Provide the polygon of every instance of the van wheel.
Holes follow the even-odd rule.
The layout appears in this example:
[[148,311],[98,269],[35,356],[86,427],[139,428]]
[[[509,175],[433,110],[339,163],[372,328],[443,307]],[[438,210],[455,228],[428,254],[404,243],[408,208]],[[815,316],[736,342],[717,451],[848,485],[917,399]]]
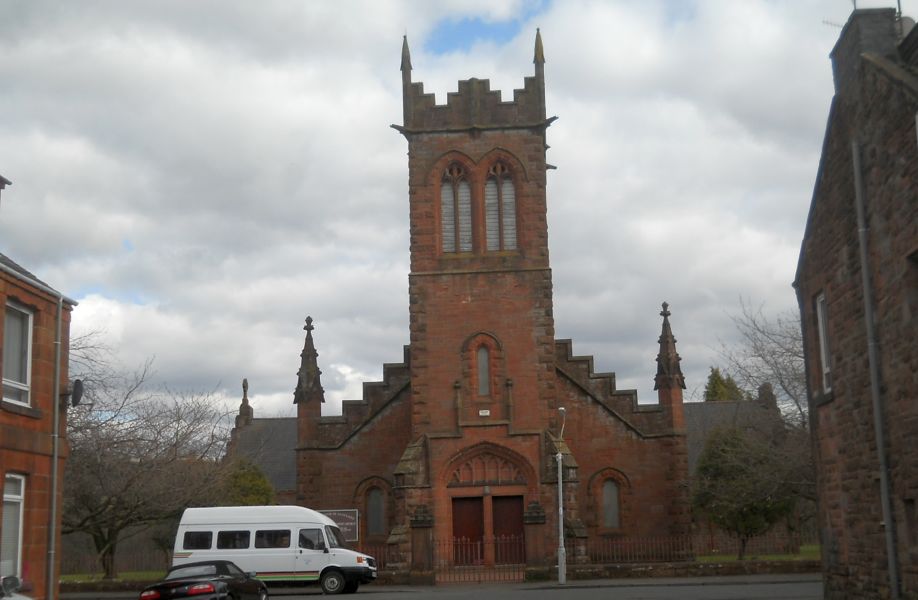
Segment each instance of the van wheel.
[[343,589],[343,593],[348,594],[355,593],[358,589],[359,585],[359,581],[354,580],[345,584]]
[[340,571],[334,570],[329,570],[322,575],[320,583],[323,593],[330,595],[341,593],[345,589],[346,583],[343,575]]

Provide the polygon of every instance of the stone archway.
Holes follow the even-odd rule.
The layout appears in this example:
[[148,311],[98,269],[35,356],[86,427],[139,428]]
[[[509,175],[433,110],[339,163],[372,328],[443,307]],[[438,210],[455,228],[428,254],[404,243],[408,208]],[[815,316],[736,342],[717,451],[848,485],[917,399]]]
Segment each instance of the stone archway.
[[526,498],[536,480],[535,471],[524,457],[509,449],[489,442],[485,442],[460,451],[447,464],[440,477],[449,501],[447,506],[452,545],[453,564],[462,566],[479,565],[490,567],[497,565],[525,564],[524,510]]

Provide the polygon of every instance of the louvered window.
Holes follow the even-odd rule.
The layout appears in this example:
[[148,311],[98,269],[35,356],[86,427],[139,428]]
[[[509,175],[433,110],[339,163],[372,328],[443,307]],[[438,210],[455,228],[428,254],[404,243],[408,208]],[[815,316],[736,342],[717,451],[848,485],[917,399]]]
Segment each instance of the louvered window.
[[488,251],[515,250],[517,245],[516,232],[516,206],[514,185],[505,166],[501,163],[497,163],[490,169],[485,188],[485,204],[486,246]]
[[472,252],[472,223],[471,188],[461,166],[454,164],[447,169],[441,183],[441,228],[442,252]]

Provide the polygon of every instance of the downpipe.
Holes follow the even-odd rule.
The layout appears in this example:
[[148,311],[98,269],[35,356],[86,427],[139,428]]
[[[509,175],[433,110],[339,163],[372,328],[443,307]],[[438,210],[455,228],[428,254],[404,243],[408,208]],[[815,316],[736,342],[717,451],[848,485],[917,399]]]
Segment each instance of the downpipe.
[[880,377],[877,340],[874,325],[874,305],[868,256],[868,232],[865,213],[865,201],[866,195],[863,178],[863,169],[861,161],[861,149],[858,141],[853,140],[851,146],[853,163],[859,246],[866,333],[868,345],[868,356],[871,396],[880,480],[881,504],[885,537],[890,591],[892,600],[900,600],[900,583],[894,521],[891,499],[891,485],[886,450],[884,419],[880,387]]

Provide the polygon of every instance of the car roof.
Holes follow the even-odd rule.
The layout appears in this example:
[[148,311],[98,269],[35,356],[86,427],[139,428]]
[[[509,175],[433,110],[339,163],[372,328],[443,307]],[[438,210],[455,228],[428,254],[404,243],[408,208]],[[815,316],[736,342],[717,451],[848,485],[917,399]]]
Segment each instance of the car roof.
[[185,563],[178,565],[174,565],[168,570],[171,571],[180,568],[192,567],[197,566],[211,565],[230,564],[237,568],[240,568],[235,563],[229,560],[221,559],[215,559],[213,560],[208,560],[200,561],[189,563]]

